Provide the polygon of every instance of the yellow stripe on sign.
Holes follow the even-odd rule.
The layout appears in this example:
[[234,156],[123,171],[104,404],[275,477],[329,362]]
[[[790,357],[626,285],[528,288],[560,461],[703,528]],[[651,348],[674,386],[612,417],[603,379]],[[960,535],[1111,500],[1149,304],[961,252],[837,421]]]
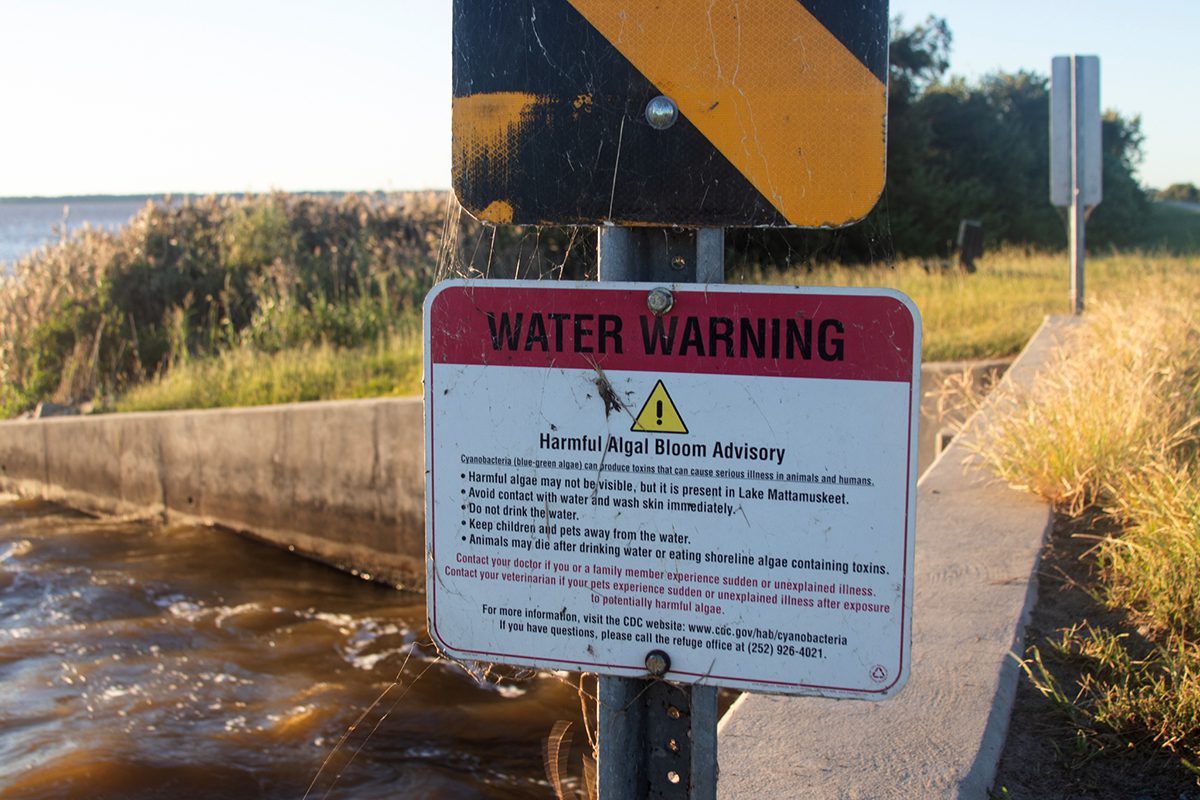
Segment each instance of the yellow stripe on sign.
[[[478,94],[454,98],[452,111],[453,163],[452,167],[456,186],[472,184],[476,177],[495,172],[503,186],[512,181],[511,170],[521,138],[533,122],[535,109],[547,100],[536,95],[516,92]],[[483,209],[473,209],[480,219],[499,224],[512,223],[513,208],[505,198],[496,198]]]
[[792,224],[809,227],[844,224],[867,215],[884,187],[886,87],[796,0],[668,0],[616,3],[611,0],[568,1],[644,75],[677,104],[681,112]]

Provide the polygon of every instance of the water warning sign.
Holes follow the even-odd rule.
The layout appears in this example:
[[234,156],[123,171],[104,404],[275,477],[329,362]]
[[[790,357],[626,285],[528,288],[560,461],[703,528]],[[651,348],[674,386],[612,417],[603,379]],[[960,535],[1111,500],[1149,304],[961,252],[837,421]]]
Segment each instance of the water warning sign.
[[906,297],[884,290],[808,290],[779,287],[675,287],[675,306],[661,317],[646,309],[647,285],[477,281],[442,283],[425,301],[426,354],[428,598],[431,634],[453,657],[634,676],[645,674],[645,653],[657,648],[671,655],[670,679],[776,692],[881,699],[897,692],[906,678],[911,614],[919,319]]

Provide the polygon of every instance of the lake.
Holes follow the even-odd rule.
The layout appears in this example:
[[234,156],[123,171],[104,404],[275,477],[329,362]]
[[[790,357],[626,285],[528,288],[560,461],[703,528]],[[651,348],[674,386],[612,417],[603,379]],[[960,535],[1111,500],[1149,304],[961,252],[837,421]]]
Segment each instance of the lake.
[[152,198],[147,196],[124,196],[118,197],[42,198],[0,199],[0,273],[10,272],[14,263],[43,245],[56,241],[63,235],[80,229],[86,224],[99,228],[113,230],[122,226]]

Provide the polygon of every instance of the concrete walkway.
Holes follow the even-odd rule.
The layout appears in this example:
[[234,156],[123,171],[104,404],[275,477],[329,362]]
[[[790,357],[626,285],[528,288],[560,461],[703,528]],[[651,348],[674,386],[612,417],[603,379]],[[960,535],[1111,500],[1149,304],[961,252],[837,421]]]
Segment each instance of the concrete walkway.
[[[986,407],[923,476],[918,486],[918,503],[912,665],[909,684],[895,700],[879,703],[745,694],[722,719],[719,736],[719,798],[916,798],[966,798],[984,800],[993,781],[1006,735],[1019,669],[1011,654],[1023,652],[1023,633],[1036,596],[1034,577],[1041,546],[1053,519],[1048,506],[1033,495],[1010,488],[989,477],[966,442],[986,421]],[[1007,374],[1004,381],[1026,386],[1054,349],[1071,319],[1048,319]]]

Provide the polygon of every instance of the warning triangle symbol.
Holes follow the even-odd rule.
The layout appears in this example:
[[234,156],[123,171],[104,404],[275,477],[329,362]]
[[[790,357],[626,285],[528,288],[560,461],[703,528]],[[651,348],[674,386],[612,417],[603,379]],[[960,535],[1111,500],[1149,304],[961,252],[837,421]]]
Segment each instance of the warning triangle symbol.
[[688,434],[688,430],[668,392],[663,382],[659,379],[631,427],[632,431]]

